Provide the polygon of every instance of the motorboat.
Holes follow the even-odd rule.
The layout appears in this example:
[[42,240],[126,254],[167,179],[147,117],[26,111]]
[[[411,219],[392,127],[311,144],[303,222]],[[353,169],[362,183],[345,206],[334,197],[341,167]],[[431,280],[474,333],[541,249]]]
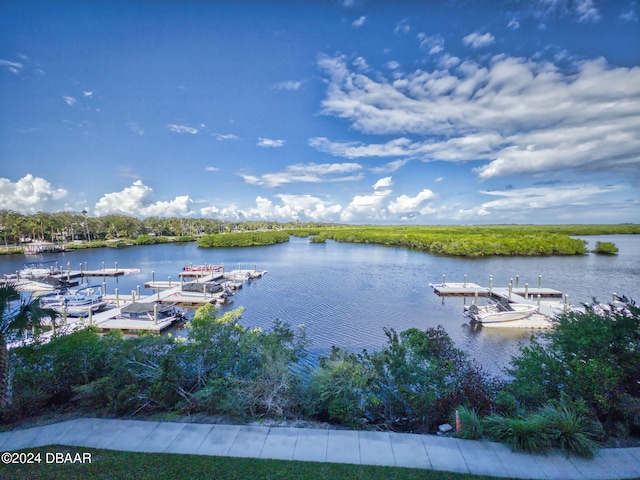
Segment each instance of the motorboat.
[[535,304],[515,303],[508,302],[506,299],[500,299],[499,301],[493,302],[483,306],[479,306],[474,304],[468,307],[466,313],[471,319],[479,323],[495,323],[508,322],[517,320],[521,320],[537,312],[539,307]]
[[223,270],[223,266],[219,265],[204,264],[206,265],[190,265],[183,267],[183,272],[202,273],[209,273],[218,272]]
[[93,312],[97,311],[106,306],[107,302],[103,297],[102,287],[99,285],[91,285],[76,289],[72,289],[42,296],[39,301],[41,307],[52,309],[61,314],[65,313],[71,316],[83,316],[88,315],[89,311]]
[[19,277],[22,279],[36,279],[58,274],[63,273],[57,262],[50,261],[52,262],[33,262],[25,263],[19,273]]

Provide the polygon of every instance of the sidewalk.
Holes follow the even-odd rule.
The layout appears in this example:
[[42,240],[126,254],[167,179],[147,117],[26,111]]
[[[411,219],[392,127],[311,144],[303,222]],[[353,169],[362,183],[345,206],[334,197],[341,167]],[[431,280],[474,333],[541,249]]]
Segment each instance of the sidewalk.
[[508,477],[542,479],[616,479],[640,477],[640,448],[601,449],[592,460],[568,458],[558,453],[539,455],[512,452],[507,446],[495,442],[474,441],[425,435],[378,432],[229,425],[136,421],[134,420],[77,419],[60,423],[0,433],[0,452],[51,445],[90,447],[124,451],[173,453],[360,464],[417,468]]

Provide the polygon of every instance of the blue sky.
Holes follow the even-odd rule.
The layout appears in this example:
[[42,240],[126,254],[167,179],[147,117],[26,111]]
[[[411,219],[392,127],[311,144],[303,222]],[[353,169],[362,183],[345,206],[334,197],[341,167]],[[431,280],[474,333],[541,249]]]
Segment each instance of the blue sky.
[[92,215],[208,217],[226,220],[293,220],[349,223],[434,224],[522,223],[640,223],[640,7],[637,1],[557,0],[515,1],[258,1],[0,1],[0,207],[24,213],[86,210]]

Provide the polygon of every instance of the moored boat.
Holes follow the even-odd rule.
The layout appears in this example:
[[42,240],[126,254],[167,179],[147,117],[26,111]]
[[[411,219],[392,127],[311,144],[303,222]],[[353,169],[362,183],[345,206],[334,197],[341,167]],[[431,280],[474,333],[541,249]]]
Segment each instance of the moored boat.
[[57,293],[42,296],[39,300],[41,308],[49,308],[61,314],[64,313],[71,316],[83,316],[88,315],[89,311],[93,312],[97,311],[106,306],[107,302],[103,297],[102,288],[100,285],[92,285],[76,289],[72,289]]
[[490,323],[498,323],[507,322],[524,319],[538,311],[538,305],[521,303],[511,303],[505,300],[494,302],[484,306],[472,305],[468,307],[466,314],[474,321],[485,324]]

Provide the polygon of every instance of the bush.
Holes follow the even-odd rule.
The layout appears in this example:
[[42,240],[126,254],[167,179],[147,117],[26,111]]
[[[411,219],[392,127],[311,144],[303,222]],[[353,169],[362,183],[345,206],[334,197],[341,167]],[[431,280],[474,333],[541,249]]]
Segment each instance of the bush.
[[483,423],[484,431],[493,439],[511,446],[514,450],[535,453],[539,453],[549,450],[553,445],[545,424],[545,418],[538,414],[532,414],[525,417],[510,418],[495,414],[484,419]]
[[553,447],[563,450],[568,454],[573,454],[579,457],[588,458],[592,458],[595,450],[599,447],[598,441],[602,436],[602,427],[598,422],[588,418],[586,414],[577,411],[569,407],[562,402],[558,403],[547,405],[541,409],[540,414],[544,420],[545,428],[547,431]]
[[592,253],[603,254],[617,254],[619,250],[614,243],[610,242],[602,242],[598,241],[600,242],[596,242],[595,248]]

